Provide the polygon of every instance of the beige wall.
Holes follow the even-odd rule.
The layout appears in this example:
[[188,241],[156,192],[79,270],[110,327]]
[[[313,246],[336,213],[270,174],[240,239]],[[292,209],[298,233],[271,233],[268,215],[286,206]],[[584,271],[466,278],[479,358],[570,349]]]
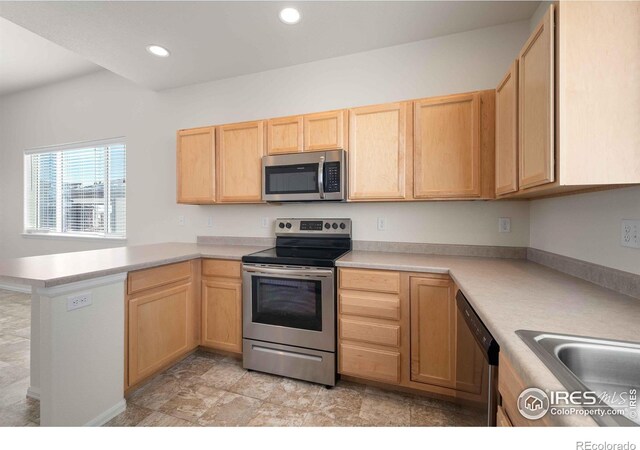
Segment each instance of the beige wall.
[[[175,200],[175,131],[181,128],[248,120],[489,88],[493,88],[528,35],[528,21],[523,21],[394,47],[157,93],[145,90],[106,71],[0,99],[0,200],[0,252],[3,257],[10,257],[88,249],[125,244],[22,237],[22,151],[32,147],[121,136],[127,136],[128,154],[128,245],[168,241],[192,241],[201,234],[253,236],[272,236],[273,229],[261,227],[261,219],[288,216],[328,216],[351,217],[354,222],[354,239],[527,246],[529,237],[528,203],[524,202],[460,202],[389,204],[224,205],[206,206],[176,205]],[[512,233],[498,233],[498,217],[512,217]],[[388,231],[376,231],[376,217],[388,218]],[[178,226],[178,215],[185,215],[186,226]],[[206,227],[207,217],[213,217],[214,227]]]
[[532,201],[530,208],[530,246],[539,249],[575,258],[633,273],[640,274],[640,250],[621,246],[621,219],[631,219],[640,220],[640,186],[627,188],[539,200]]

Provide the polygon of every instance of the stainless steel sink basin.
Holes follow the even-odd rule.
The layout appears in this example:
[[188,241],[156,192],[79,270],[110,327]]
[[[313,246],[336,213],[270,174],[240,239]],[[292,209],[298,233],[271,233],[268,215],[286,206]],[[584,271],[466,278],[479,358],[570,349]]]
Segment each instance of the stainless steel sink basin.
[[[624,415],[591,415],[593,419],[601,425],[634,426],[640,425],[638,404],[640,404],[640,344],[628,342],[608,340],[577,336],[555,334],[526,330],[519,330],[515,333],[525,342],[561,382],[568,392],[585,391],[595,392],[601,400],[596,408],[624,411]],[[637,395],[636,406],[630,406],[629,400],[632,395]],[[626,404],[627,408],[622,408],[622,403]]]

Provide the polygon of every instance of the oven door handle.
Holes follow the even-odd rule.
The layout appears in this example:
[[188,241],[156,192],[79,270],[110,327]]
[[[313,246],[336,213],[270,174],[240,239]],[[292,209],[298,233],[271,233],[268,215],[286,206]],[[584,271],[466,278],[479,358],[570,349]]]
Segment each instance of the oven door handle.
[[324,166],[325,158],[326,157],[322,156],[319,158],[318,171],[317,177],[318,181],[318,187],[320,199],[324,199],[325,198],[324,189]]
[[269,274],[289,276],[319,277],[328,277],[333,276],[333,271],[330,269],[310,269],[308,270],[296,268],[258,268],[250,267],[252,268],[245,267],[243,271],[253,274]]

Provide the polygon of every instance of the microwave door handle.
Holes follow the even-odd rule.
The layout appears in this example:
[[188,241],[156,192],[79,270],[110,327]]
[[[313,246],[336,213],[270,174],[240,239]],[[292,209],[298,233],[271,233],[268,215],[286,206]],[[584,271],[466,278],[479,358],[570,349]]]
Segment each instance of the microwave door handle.
[[324,165],[325,157],[321,156],[319,160],[318,171],[318,177],[317,175],[318,183],[318,187],[320,199],[324,199]]

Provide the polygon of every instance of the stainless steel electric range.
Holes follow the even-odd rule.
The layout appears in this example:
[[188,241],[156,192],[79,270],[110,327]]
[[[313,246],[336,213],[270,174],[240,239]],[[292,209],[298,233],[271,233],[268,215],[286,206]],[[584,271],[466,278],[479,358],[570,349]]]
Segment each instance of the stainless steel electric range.
[[276,247],[243,257],[243,368],[334,386],[336,381],[336,284],[335,261],[351,250],[351,219],[276,219]]

